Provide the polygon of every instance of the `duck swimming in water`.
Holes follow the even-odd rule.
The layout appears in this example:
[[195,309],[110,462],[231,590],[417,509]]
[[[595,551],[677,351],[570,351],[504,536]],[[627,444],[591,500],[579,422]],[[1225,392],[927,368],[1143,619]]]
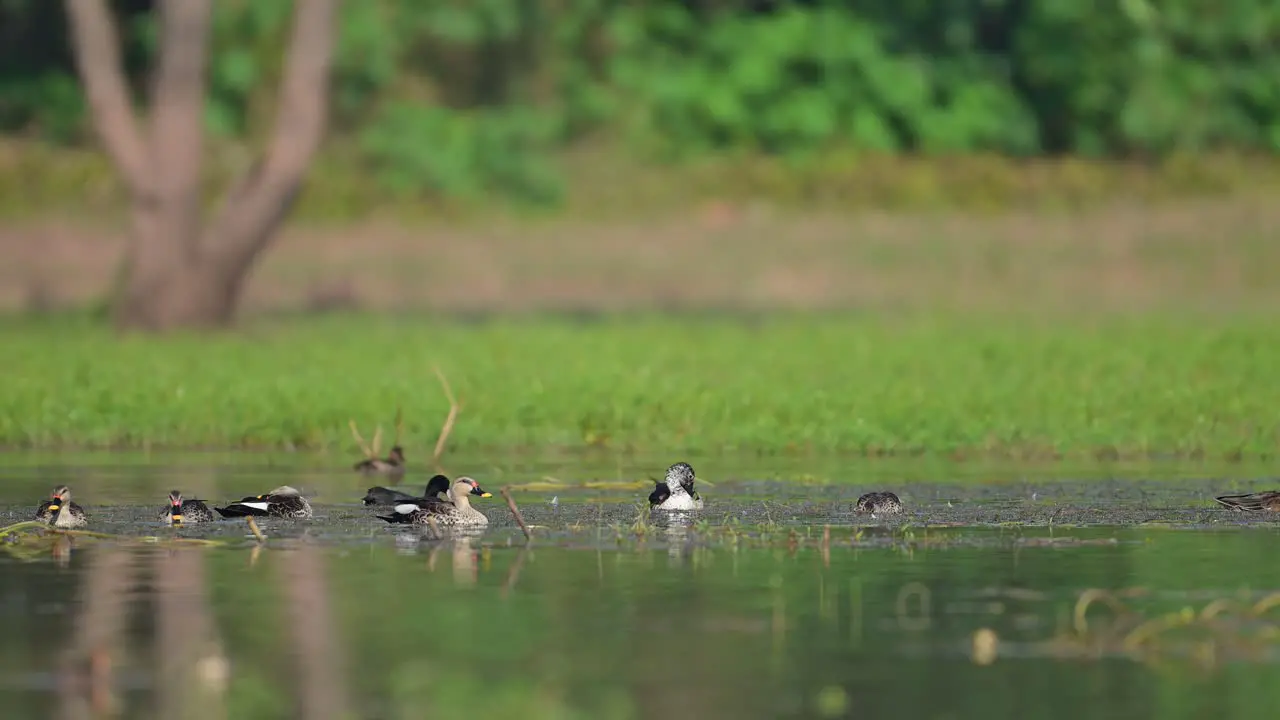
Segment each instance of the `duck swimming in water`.
[[1256,493],[1236,495],[1231,495],[1216,497],[1215,501],[1224,506],[1237,511],[1265,511],[1280,512],[1280,491],[1266,491]]
[[266,516],[288,518],[308,518],[312,516],[312,509],[308,501],[295,489],[289,486],[281,486],[263,495],[249,496],[214,510],[224,517]]
[[87,515],[82,507],[71,500],[71,489],[65,485],[59,485],[52,491],[50,500],[46,500],[38,506],[35,517],[37,520],[44,521],[55,527],[63,528],[80,527],[87,524]]
[[214,521],[214,514],[205,503],[198,499],[184,499],[180,491],[174,489],[169,495],[169,504],[159,515],[159,519],[166,524],[175,526]]
[[855,508],[856,512],[867,512],[873,515],[882,514],[898,514],[904,510],[898,497],[893,492],[883,491],[878,492],[874,491],[862,495],[857,501]]
[[402,477],[405,472],[405,458],[402,447],[397,445],[392,447],[387,458],[371,457],[354,464],[353,469],[358,471],[365,475],[386,475],[392,477]]
[[655,488],[648,498],[652,510],[697,510],[703,508],[703,501],[694,488],[695,472],[689,463],[679,462],[667,468],[665,480],[655,483]]
[[430,479],[422,496],[415,496],[393,489],[377,486],[369,488],[366,495],[361,501],[366,505],[394,505],[414,502],[425,498],[445,501],[441,494],[446,494],[450,488],[450,482],[446,476],[438,474]]
[[430,524],[431,520],[441,526],[479,526],[488,524],[488,518],[470,505],[469,495],[487,498],[493,495],[482,489],[475,480],[464,476],[456,479],[447,493],[447,501],[434,498],[419,498],[412,501],[396,505],[390,515],[377,515],[378,518],[390,523]]

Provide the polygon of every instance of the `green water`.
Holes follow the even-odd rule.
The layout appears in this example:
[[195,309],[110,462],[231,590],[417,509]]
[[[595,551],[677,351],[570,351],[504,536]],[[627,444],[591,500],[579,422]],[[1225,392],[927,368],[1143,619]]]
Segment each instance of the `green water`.
[[[8,717],[71,717],[95,696],[85,655],[108,659],[117,717],[602,718],[1251,718],[1274,717],[1279,608],[1252,619],[1242,609],[1280,588],[1276,523],[1212,508],[1204,499],[1216,491],[1265,486],[1265,478],[1232,480],[1174,467],[1129,480],[1101,470],[1084,482],[1032,470],[984,471],[996,485],[922,468],[900,486],[909,514],[886,523],[848,512],[862,485],[788,485],[727,478],[707,490],[708,523],[636,523],[635,491],[578,489],[574,483],[606,476],[604,468],[561,479],[567,489],[516,493],[538,536],[528,549],[497,498],[483,506],[494,526],[478,536],[434,540],[379,524],[356,500],[368,481],[321,469],[265,463],[171,464],[52,463],[27,459],[0,473],[0,517],[21,521],[52,482],[70,483],[96,519],[92,528],[136,536],[168,536],[149,516],[160,509],[167,486],[191,487],[218,501],[285,482],[314,486],[317,518],[309,522],[264,521],[268,545],[256,551],[240,523],[225,522],[183,533],[227,542],[222,547],[122,546],[85,537],[28,561],[0,551],[0,694]],[[1124,643],[1144,621],[1225,598],[1214,618],[1164,630],[1127,649]],[[1095,603],[1080,626],[1073,615],[1082,591],[1141,591],[1118,608]],[[1098,521],[1045,521],[1078,506],[1103,513]],[[888,488],[898,470],[853,470]],[[975,651],[975,633],[998,638],[991,657]],[[627,465],[619,474],[642,479],[647,469]],[[1120,525],[1107,520],[1110,511],[1136,520]]]

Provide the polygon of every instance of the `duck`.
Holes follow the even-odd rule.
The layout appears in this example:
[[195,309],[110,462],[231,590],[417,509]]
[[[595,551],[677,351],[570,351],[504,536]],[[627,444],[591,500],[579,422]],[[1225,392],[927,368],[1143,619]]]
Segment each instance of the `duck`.
[[667,468],[665,480],[655,483],[655,488],[648,497],[651,509],[656,510],[700,510],[703,506],[703,501],[694,488],[695,472],[691,465],[685,462],[679,462]]
[[52,491],[50,500],[46,500],[38,506],[35,517],[37,520],[44,521],[55,527],[63,528],[80,527],[86,525],[88,521],[87,514],[81,506],[71,500],[71,489],[65,485],[59,485]]
[[159,513],[158,519],[167,524],[175,526],[214,521],[213,511],[202,501],[194,498],[184,499],[180,490],[172,490],[169,495],[169,505]]
[[1280,512],[1280,491],[1266,491],[1256,493],[1236,495],[1216,496],[1215,501],[1224,506],[1237,511],[1265,511]]
[[440,495],[448,493],[450,486],[449,479],[443,475],[437,474],[430,479],[422,496],[415,496],[393,489],[377,486],[369,488],[366,495],[361,501],[366,505],[394,505],[414,502],[424,498],[445,501]]
[[214,510],[224,517],[266,516],[286,518],[308,518],[312,516],[312,509],[309,502],[295,489],[289,486],[280,486],[263,495],[248,496],[220,508],[215,506]]
[[874,491],[862,495],[858,498],[855,508],[856,512],[867,512],[873,515],[882,514],[900,514],[903,510],[901,502],[895,493],[887,491]]
[[492,497],[491,493],[483,490],[475,480],[469,477],[463,476],[456,478],[447,492],[447,501],[432,497],[418,498],[412,501],[396,505],[391,514],[376,516],[388,523],[429,524],[433,519],[438,525],[451,526],[483,526],[488,524],[488,518],[481,512],[471,507],[468,495],[474,495],[484,498]]
[[353,469],[359,471],[365,475],[386,475],[394,477],[402,476],[405,471],[405,458],[402,446],[397,445],[392,447],[386,459],[370,457],[353,465]]

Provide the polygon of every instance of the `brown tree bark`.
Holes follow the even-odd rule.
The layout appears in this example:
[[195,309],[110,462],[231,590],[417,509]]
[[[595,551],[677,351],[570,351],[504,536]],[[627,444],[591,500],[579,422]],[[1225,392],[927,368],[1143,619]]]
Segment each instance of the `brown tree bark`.
[[325,129],[338,0],[295,0],[292,35],[287,53],[274,130],[268,146],[253,168],[230,189],[217,211],[207,221],[202,216],[201,176],[207,59],[213,0],[161,0],[159,4],[160,44],[147,127],[144,131],[134,110],[120,58],[118,35],[107,0],[66,0],[78,70],[99,137],[126,186],[131,202],[133,233],[125,261],[125,272],[112,309],[119,327],[158,331],[182,327],[217,327],[232,322],[244,282],[289,211]]

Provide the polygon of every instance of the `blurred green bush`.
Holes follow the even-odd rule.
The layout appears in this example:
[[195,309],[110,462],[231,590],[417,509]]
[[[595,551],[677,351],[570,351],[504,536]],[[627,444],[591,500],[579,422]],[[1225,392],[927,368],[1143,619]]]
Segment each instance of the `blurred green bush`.
[[[563,195],[554,154],[574,144],[604,141],[624,144],[645,161],[680,161],[720,154],[764,154],[802,162],[827,156],[997,154],[1016,158],[1061,155],[1148,160],[1211,152],[1274,153],[1280,146],[1280,7],[1270,0],[954,0],[944,3],[921,0],[650,0],[641,3],[612,0],[366,0],[345,3],[333,97],[334,133],[354,148],[353,156],[388,193],[409,197],[501,195],[552,204]],[[73,145],[87,141],[85,107],[72,74],[62,4],[45,0],[0,0],[0,133]],[[207,122],[212,132],[232,141],[251,141],[270,115],[292,3],[285,0],[223,0],[218,3]],[[151,2],[116,0],[131,78],[141,92],[155,39]]]

